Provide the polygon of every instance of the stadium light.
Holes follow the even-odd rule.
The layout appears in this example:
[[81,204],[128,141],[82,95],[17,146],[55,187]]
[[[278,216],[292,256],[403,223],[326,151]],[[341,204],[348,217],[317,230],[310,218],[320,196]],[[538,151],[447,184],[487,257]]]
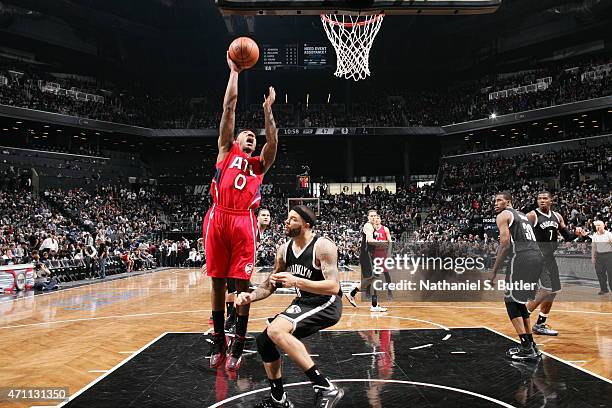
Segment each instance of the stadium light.
[[20,121],[16,121],[16,124],[22,124],[22,122]]
[[288,104],[288,95],[286,92],[285,97],[285,103]]
[[495,119],[497,117],[496,113],[491,113],[489,116],[490,119]]
[[328,93],[327,103],[330,103],[331,93]]

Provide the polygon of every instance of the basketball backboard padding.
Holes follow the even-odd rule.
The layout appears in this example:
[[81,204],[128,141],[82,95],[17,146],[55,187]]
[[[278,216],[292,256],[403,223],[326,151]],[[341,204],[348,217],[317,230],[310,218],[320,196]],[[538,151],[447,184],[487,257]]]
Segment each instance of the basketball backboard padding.
[[297,0],[293,1],[281,0],[215,0],[223,15],[307,15],[334,14],[370,15],[383,13],[387,15],[412,15],[416,14],[431,15],[461,15],[486,14],[495,12],[501,4],[502,0],[333,0],[329,1],[319,0]]

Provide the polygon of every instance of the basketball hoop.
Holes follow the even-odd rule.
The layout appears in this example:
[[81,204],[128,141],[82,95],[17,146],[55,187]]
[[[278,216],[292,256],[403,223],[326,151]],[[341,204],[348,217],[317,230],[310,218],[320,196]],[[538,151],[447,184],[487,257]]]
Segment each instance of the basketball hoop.
[[369,64],[369,54],[373,41],[381,26],[385,14],[362,16],[327,14],[321,14],[321,19],[328,38],[335,48],[337,57],[337,68],[334,74],[336,76],[357,81],[365,78],[370,75]]

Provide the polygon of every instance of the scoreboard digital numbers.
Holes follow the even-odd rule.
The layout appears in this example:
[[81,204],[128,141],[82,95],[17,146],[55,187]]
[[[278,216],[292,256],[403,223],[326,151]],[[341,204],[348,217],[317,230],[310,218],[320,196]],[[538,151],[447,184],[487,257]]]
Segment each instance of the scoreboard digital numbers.
[[284,45],[263,45],[263,62],[264,70],[269,71],[288,68],[296,68],[298,65],[298,44],[286,44]]
[[322,68],[328,66],[328,58],[327,54],[328,50],[328,46],[324,44],[318,43],[320,44],[304,43],[303,46],[303,65],[305,69],[314,68]]

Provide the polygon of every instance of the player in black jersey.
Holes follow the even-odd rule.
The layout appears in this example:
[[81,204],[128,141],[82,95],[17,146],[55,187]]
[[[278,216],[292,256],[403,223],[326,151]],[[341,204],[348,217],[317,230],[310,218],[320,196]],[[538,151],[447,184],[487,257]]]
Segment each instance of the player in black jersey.
[[572,241],[584,234],[580,226],[573,232],[569,231],[562,216],[551,209],[552,205],[552,196],[550,192],[544,191],[538,194],[537,200],[538,208],[528,213],[527,216],[532,224],[536,238],[544,258],[544,267],[539,282],[540,290],[535,299],[527,304],[528,311],[533,312],[539,305],[540,309],[538,320],[533,327],[533,332],[537,334],[555,336],[559,333],[550,327],[546,322],[555,297],[561,288],[558,266],[553,254],[556,248],[559,234],[567,241]]
[[237,306],[268,298],[278,287],[295,288],[297,295],[288,308],[273,318],[266,329],[256,338],[258,351],[264,363],[264,367],[271,387],[271,395],[255,406],[260,408],[281,407],[294,407],[283,388],[281,365],[281,358],[277,346],[288,355],[291,360],[303,370],[312,383],[315,393],[315,407],[326,408],[333,408],[343,396],[343,390],[337,387],[319,371],[300,339],[307,337],[323,329],[334,325],[339,321],[342,311],[342,293],[340,287],[337,263],[338,253],[336,245],[328,239],[316,235],[311,231],[316,222],[316,215],[307,206],[299,205],[292,208],[285,223],[287,235],[292,238],[278,248],[273,272],[257,289],[250,293],[241,292],[236,298]]
[[533,340],[529,316],[526,304],[529,300],[534,299],[543,264],[542,255],[530,222],[526,215],[512,208],[512,196],[505,191],[496,195],[495,202],[496,221],[499,231],[500,245],[493,269],[492,282],[507,256],[510,255],[505,278],[506,284],[505,303],[508,314],[521,342],[521,346],[509,349],[506,354],[510,359],[517,360],[534,359],[539,357],[540,353]]
[[361,291],[365,291],[367,297],[371,297],[371,303],[370,312],[386,312],[387,308],[383,307],[378,304],[378,298],[373,283],[379,277],[374,272],[373,260],[375,251],[382,249],[384,251],[389,248],[390,240],[380,241],[376,239],[376,233],[375,226],[379,217],[376,210],[372,209],[367,212],[368,221],[364,225],[361,232],[360,253],[359,258],[362,278],[360,287],[356,286],[350,291],[346,293],[347,298],[353,307],[358,307],[355,298],[356,294]]

